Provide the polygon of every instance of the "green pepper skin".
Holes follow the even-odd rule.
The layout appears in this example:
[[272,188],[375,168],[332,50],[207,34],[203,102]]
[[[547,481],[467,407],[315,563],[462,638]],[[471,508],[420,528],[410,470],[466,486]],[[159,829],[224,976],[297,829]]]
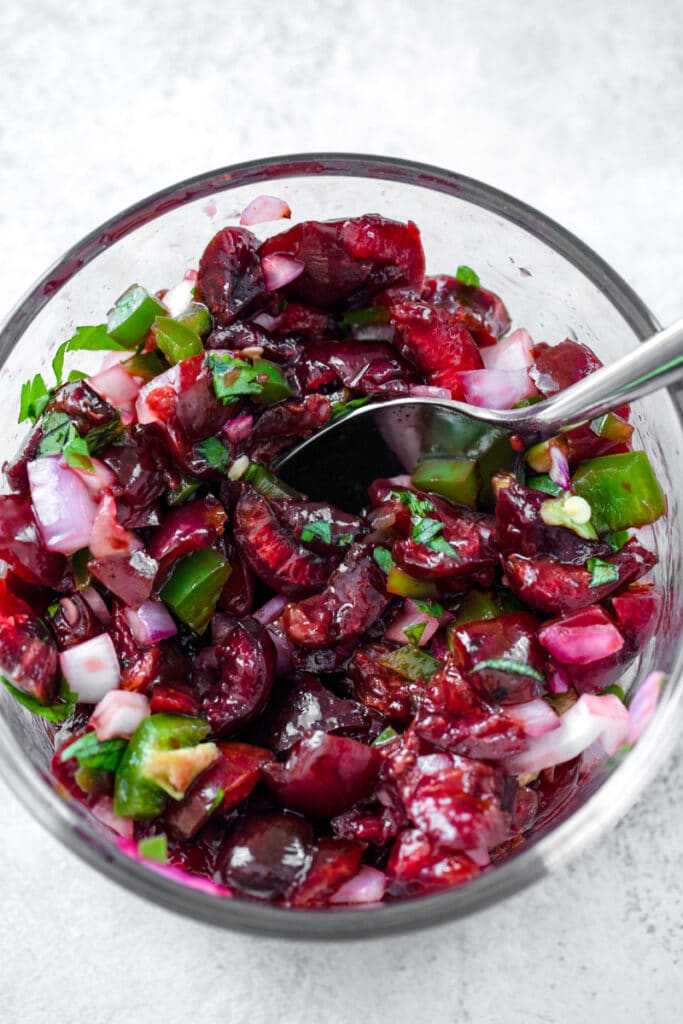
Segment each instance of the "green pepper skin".
[[420,490],[439,494],[457,503],[470,506],[475,506],[480,486],[477,464],[475,460],[462,458],[437,458],[426,460],[419,464],[412,475],[412,483]]
[[157,316],[154,321],[152,329],[157,346],[172,366],[183,360],[199,354],[204,351],[202,342],[197,332],[185,324],[167,316]]
[[388,667],[403,678],[424,683],[428,683],[432,676],[440,666],[440,662],[426,651],[411,645],[406,645],[380,658],[380,663]]
[[301,493],[282,481],[274,474],[257,462],[251,462],[242,478],[263,496],[268,499],[278,500],[283,499],[294,499],[299,500],[304,497]]
[[590,504],[592,512],[592,522],[599,533],[616,533],[625,529],[651,524],[667,513],[666,499],[645,452],[635,451],[626,453],[604,456],[584,461],[572,476],[572,490]]
[[109,313],[107,325],[107,334],[126,347],[131,348],[138,344],[152,327],[155,317],[166,314],[164,306],[142,286],[134,284],[118,299],[114,307]]
[[292,395],[292,390],[280,367],[270,361],[259,358],[254,358],[253,363],[254,370],[259,378],[264,377],[268,379],[261,381],[261,391],[250,396],[253,402],[258,405],[272,404]]
[[419,579],[410,575],[395,565],[389,569],[386,585],[387,592],[399,596],[416,598],[435,598],[439,596],[437,585],[433,580],[425,579]]
[[231,573],[231,566],[221,554],[212,548],[205,548],[177,561],[168,579],[160,591],[160,596],[176,616],[198,634],[204,632],[214,612],[221,592]]
[[136,819],[142,819],[155,816],[162,812],[168,800],[167,794],[157,785],[145,778],[144,771],[146,762],[152,752],[176,749],[197,745],[209,734],[210,727],[204,720],[180,715],[166,714],[155,714],[146,718],[139,724],[130,741],[116,771],[114,798],[114,811],[119,816]]

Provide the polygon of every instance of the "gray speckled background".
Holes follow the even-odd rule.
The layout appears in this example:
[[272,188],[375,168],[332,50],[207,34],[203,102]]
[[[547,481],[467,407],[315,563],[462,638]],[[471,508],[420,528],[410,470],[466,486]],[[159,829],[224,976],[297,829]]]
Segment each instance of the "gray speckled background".
[[[0,235],[2,243],[2,307],[8,309],[45,265],[82,234],[129,203],[164,185],[210,167],[267,154],[317,149],[385,152],[449,166],[516,194],[567,225],[617,267],[664,322],[680,314],[683,301],[683,7],[680,0],[525,1],[483,0],[236,2],[229,0],[106,2],[88,5],[72,0],[6,0],[0,13]],[[3,923],[0,940],[0,1020],[30,1024],[80,1021],[249,1024],[378,1021],[507,1024],[634,1021],[667,1024],[681,1019],[681,857],[683,830],[680,755],[664,768],[648,793],[613,833],[569,867],[502,905],[462,923],[405,938],[334,948],[249,939],[206,929],[138,901],[89,870],[52,840],[1,786],[0,880]]]

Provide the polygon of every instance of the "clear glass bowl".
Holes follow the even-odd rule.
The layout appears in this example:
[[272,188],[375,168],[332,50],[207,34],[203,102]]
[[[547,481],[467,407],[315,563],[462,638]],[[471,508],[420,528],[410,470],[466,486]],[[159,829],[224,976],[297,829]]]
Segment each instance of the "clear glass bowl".
[[[535,339],[556,342],[568,335],[586,342],[608,363],[657,329],[657,322],[638,297],[605,262],[564,229],[528,206],[481,183],[441,169],[389,158],[317,154],[268,159],[221,169],[171,187],[126,210],[79,242],[37,282],[6,320],[0,335],[0,431],[4,453],[13,453],[26,429],[17,425],[20,383],[40,370],[50,380],[50,361],[58,344],[80,324],[98,323],[120,293],[135,280],[154,290],[177,282],[196,262],[208,240],[219,227],[235,222],[246,202],[265,191],[287,199],[296,219],[329,219],[375,212],[399,219],[412,218],[420,227],[430,273],[451,272],[460,262],[476,267],[486,286],[502,295],[517,326],[527,327]],[[680,452],[683,435],[679,408],[673,395],[663,391],[634,409],[639,436],[669,497],[669,518],[650,531],[661,560],[656,573],[665,596],[656,636],[628,674],[627,682],[640,679],[655,666],[670,676],[658,710],[640,742],[622,760],[602,766],[590,782],[579,789],[558,823],[531,838],[516,856],[462,888],[406,902],[372,908],[294,911],[239,899],[220,899],[177,883],[128,858],[117,847],[113,836],[81,807],[61,798],[48,775],[51,747],[46,726],[23,709],[0,687],[0,761],[6,780],[32,814],[84,860],[129,889],[175,911],[215,925],[261,934],[317,939],[354,938],[401,932],[459,917],[500,900],[557,867],[614,824],[640,794],[673,745],[680,720],[683,685],[679,636],[682,617],[680,501],[683,497]]]

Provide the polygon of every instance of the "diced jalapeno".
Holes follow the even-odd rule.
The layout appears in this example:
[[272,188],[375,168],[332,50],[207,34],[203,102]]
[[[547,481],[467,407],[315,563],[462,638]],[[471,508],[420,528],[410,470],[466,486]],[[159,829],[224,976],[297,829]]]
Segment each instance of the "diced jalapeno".
[[575,492],[590,504],[592,511],[592,520],[599,533],[615,533],[628,528],[651,524],[667,512],[666,499],[653,471],[647,456],[642,450],[628,453],[603,456],[585,461],[572,476],[572,486]]
[[611,411],[592,421],[590,425],[593,432],[597,435],[607,440],[617,443],[624,443],[629,441],[633,433],[634,427],[621,417]]
[[152,330],[158,347],[172,365],[203,352],[203,346],[199,335],[185,324],[166,316],[157,316],[153,322]]
[[168,489],[166,493],[166,501],[169,506],[174,507],[182,504],[191,498],[202,485],[202,481],[181,472],[178,488]]
[[438,458],[426,460],[418,465],[412,476],[412,482],[418,489],[443,495],[453,501],[465,505],[475,505],[480,484],[476,460],[462,458]]
[[210,312],[204,304],[196,302],[192,302],[185,310],[176,317],[176,320],[184,325],[201,337],[203,337],[210,332],[212,325]]
[[440,662],[426,651],[408,644],[381,657],[380,662],[405,679],[427,683],[440,666]]
[[109,314],[107,324],[107,334],[126,347],[132,348],[143,339],[150,329],[156,317],[166,315],[166,310],[162,304],[142,286],[134,284],[119,298]]
[[193,553],[175,564],[170,576],[160,591],[160,596],[178,618],[197,633],[201,634],[206,628],[214,612],[221,592],[231,573],[231,567],[223,556],[213,549],[208,548]]
[[261,391],[250,396],[254,402],[259,405],[271,404],[291,396],[292,390],[281,368],[274,363],[257,357],[253,362],[253,367],[256,375],[255,379],[261,386]]
[[475,621],[490,620],[498,617],[504,613],[501,600],[495,595],[477,590],[472,590],[467,594],[459,605],[453,625],[460,626]]
[[304,496],[299,492],[282,481],[274,474],[257,462],[251,462],[249,466],[243,475],[242,479],[249,483],[266,498],[277,500],[284,499],[300,499]]
[[386,584],[387,592],[395,595],[416,598],[438,598],[438,591],[434,580],[416,578],[406,573],[397,566],[392,566],[388,572]]

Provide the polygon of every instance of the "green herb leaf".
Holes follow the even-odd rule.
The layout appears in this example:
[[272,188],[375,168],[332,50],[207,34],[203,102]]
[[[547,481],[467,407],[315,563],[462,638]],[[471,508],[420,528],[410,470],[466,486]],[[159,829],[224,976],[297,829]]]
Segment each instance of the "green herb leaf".
[[455,275],[457,280],[466,285],[480,288],[480,279],[476,272],[471,268],[465,265],[458,266],[458,268]]
[[30,711],[54,723],[61,723],[71,714],[73,707],[72,703],[57,704],[49,706],[41,704],[35,697],[27,694],[15,687],[4,677],[0,675],[0,680],[17,702]]
[[125,739],[118,738],[99,741],[95,732],[93,731],[85,734],[64,748],[60,754],[60,761],[64,762],[75,757],[81,767],[103,770],[113,772],[117,769],[128,743]]
[[448,556],[459,562],[460,560],[460,556],[454,547],[442,536],[436,536],[425,545],[431,550]]
[[400,501],[407,506],[412,515],[421,517],[437,511],[436,507],[432,501],[428,499],[421,499],[413,492],[406,489],[401,491],[391,491],[391,497]]
[[72,351],[124,351],[126,347],[107,334],[107,328],[105,324],[90,326],[79,326],[72,337],[60,345],[52,361],[52,366],[57,383],[61,383],[63,371],[64,359],[67,352]]
[[343,534],[338,537],[336,542],[338,546],[347,546],[352,543],[354,539],[354,535],[350,533],[346,533],[348,534]]
[[441,602],[415,599],[415,603],[418,609],[423,613],[431,616],[435,618],[439,618],[445,614],[445,610]]
[[167,837],[163,832],[143,839],[138,842],[138,855],[144,858],[160,863],[166,863],[168,858],[168,850]]
[[252,365],[241,359],[227,355],[223,356],[208,354],[206,364],[211,370],[213,377],[213,387],[217,398],[225,404],[229,404],[235,401],[242,395],[258,395],[263,391],[263,385],[254,380],[259,373]]
[[421,638],[425,630],[426,626],[426,622],[419,622],[407,627],[402,631],[411,644],[418,646]]
[[217,791],[215,796],[209,809],[209,814],[212,814],[219,808],[223,801],[225,796],[225,792],[223,788],[219,788]]
[[353,409],[358,408],[364,405],[370,400],[369,397],[355,398],[347,402],[334,402],[331,407],[332,411],[332,419],[336,419],[345,414]]
[[62,453],[71,440],[79,436],[69,416],[62,412],[50,412],[45,417],[43,423],[43,435],[37,453],[39,457]]
[[301,533],[301,539],[304,543],[318,540],[328,545],[332,545],[332,531],[330,522],[322,520],[308,522]]
[[416,517],[413,521],[412,537],[416,542],[427,546],[432,539],[442,532],[443,528],[443,524],[439,521],[431,518]]
[[26,381],[22,386],[20,402],[19,423],[29,418],[34,424],[42,413],[51,397],[52,391],[47,389],[42,375],[38,373],[30,381]]
[[530,488],[550,495],[556,497],[563,493],[563,489],[546,474],[539,474],[528,478],[525,485]]
[[195,452],[201,456],[210,465],[222,472],[226,472],[230,465],[230,453],[223,443],[218,439],[213,436],[195,445]]
[[377,747],[389,742],[398,736],[397,731],[390,726],[389,726],[380,733],[370,745],[373,747]]
[[387,548],[380,546],[378,546],[373,549],[373,558],[382,571],[386,574],[396,565],[391,554]]
[[475,673],[489,669],[502,671],[530,677],[542,683],[545,682],[544,677],[542,674],[525,663],[520,662],[507,658],[494,658],[479,662],[470,669],[470,673]]
[[74,468],[90,472],[94,472],[94,468],[89,451],[87,441],[79,436],[75,436],[64,446],[64,455],[66,463]]
[[617,568],[599,557],[589,558],[586,564],[587,568],[591,573],[591,577],[590,588],[595,588],[610,583],[618,581],[619,575]]

